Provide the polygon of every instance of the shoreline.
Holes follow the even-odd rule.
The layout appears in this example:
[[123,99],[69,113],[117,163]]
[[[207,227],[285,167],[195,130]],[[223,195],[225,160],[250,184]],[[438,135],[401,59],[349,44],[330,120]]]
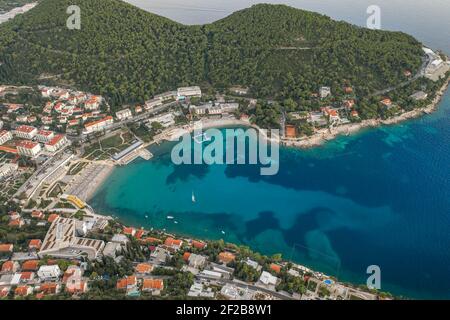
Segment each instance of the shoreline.
[[288,147],[294,147],[303,149],[320,146],[327,142],[336,138],[342,135],[347,135],[354,134],[366,128],[375,128],[380,126],[397,124],[401,122],[419,117],[425,114],[429,114],[437,110],[438,106],[442,99],[450,84],[450,77],[448,77],[442,87],[436,92],[436,96],[430,104],[425,107],[405,112],[397,116],[387,119],[371,119],[363,120],[358,123],[351,123],[339,126],[332,129],[326,128],[316,131],[312,136],[292,139],[285,138],[281,139],[281,145]]

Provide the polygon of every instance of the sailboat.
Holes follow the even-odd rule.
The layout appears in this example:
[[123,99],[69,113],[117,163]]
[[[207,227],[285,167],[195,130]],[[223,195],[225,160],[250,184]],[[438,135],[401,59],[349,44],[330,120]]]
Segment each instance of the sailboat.
[[196,201],[195,196],[193,190],[192,192],[192,202],[195,203]]

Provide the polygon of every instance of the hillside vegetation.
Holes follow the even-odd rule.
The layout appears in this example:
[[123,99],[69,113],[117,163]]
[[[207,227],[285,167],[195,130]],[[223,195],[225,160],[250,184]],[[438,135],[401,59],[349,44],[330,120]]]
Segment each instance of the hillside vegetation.
[[[195,84],[210,85],[218,89],[237,84],[249,86],[254,96],[281,99],[291,98],[300,99],[308,97],[321,86],[341,87],[345,84],[352,84],[361,95],[399,82],[404,69],[417,70],[421,63],[421,44],[412,37],[403,33],[368,30],[343,22],[336,22],[325,16],[281,5],[262,4],[240,11],[214,23],[201,26],[186,26],[144,11],[118,0],[43,0],[35,9],[0,26],[0,82],[15,83],[36,83],[44,79],[54,79],[108,96],[113,105],[134,101],[142,101],[151,97],[155,94],[178,86]],[[81,7],[81,30],[70,30],[66,27],[67,7],[74,4]]]

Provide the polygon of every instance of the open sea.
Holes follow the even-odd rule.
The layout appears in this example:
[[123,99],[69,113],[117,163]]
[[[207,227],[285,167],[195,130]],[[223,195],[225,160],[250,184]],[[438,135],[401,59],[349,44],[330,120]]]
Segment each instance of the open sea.
[[[450,298],[450,91],[446,92],[437,112],[401,124],[365,130],[353,136],[343,136],[320,147],[306,150],[284,148],[280,149],[280,172],[274,176],[260,176],[258,166],[246,165],[174,165],[170,159],[171,142],[151,148],[155,156],[151,161],[138,160],[125,167],[118,167],[97,192],[90,203],[97,212],[116,216],[126,223],[137,227],[156,228],[200,238],[219,239],[250,246],[254,250],[267,254],[282,253],[285,258],[338,277],[342,281],[365,283],[367,278],[366,270],[369,265],[380,265],[382,290],[415,298]],[[431,37],[429,43],[449,51],[450,44]],[[195,204],[190,200],[193,191],[196,197]],[[317,1],[325,7],[329,1]],[[166,219],[168,215],[174,216],[173,220]],[[425,3],[440,3],[433,0]],[[316,1],[298,1],[312,3]]]

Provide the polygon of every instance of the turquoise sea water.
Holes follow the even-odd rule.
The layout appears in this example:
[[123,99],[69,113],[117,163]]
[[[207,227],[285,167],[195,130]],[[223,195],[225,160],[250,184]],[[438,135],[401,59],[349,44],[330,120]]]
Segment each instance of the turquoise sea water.
[[[159,228],[201,238],[218,239],[245,244],[266,254],[282,253],[284,257],[307,265],[321,271],[338,276],[340,280],[365,283],[367,266],[375,264],[381,267],[382,289],[411,297],[430,298],[450,298],[450,248],[450,99],[450,92],[447,92],[437,112],[398,125],[366,130],[356,135],[339,138],[321,147],[305,150],[282,148],[280,152],[280,172],[274,176],[259,176],[259,167],[247,165],[185,165],[173,166],[168,152],[172,145],[168,143],[153,150],[157,155],[150,161],[136,161],[127,166],[116,169],[90,202],[96,211],[117,216],[129,225]],[[179,224],[165,218],[171,214]],[[196,196],[196,204],[191,201],[192,190]]]

